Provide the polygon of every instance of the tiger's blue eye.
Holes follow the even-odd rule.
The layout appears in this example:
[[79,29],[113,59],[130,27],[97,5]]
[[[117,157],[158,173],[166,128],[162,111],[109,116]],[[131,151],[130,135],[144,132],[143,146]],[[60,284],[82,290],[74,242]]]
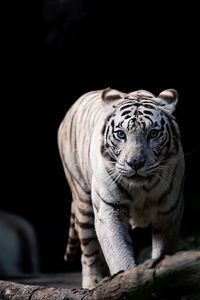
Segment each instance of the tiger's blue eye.
[[118,139],[122,140],[126,138],[126,134],[121,130],[117,130],[119,131],[115,131],[115,134]]
[[153,138],[152,139],[157,137],[159,133],[159,130],[155,129],[152,129],[149,134],[149,138]]

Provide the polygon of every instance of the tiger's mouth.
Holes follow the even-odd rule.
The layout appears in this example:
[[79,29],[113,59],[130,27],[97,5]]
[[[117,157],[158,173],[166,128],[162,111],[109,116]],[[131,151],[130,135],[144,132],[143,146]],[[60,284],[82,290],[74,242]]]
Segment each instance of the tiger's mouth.
[[123,177],[132,179],[138,182],[144,181],[148,179],[148,180],[154,176],[159,165],[159,163],[154,163],[153,165],[149,166],[147,170],[140,169],[136,170],[126,165],[123,165],[117,162],[115,166],[117,170],[117,172],[121,174]]

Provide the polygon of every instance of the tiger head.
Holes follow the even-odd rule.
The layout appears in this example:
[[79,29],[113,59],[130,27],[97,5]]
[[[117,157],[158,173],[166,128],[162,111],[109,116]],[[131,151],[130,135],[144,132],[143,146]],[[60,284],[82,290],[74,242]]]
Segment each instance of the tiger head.
[[107,117],[105,126],[103,132],[104,137],[103,142],[103,154],[107,161],[113,164],[116,173],[122,175],[123,177],[144,180],[155,175],[158,169],[161,164],[167,164],[171,158],[175,157],[178,152],[180,144],[180,136],[178,126],[173,115],[178,99],[178,95],[176,91],[172,89],[165,90],[156,97],[151,93],[144,90],[140,90],[127,94],[109,88],[102,91],[102,101]]

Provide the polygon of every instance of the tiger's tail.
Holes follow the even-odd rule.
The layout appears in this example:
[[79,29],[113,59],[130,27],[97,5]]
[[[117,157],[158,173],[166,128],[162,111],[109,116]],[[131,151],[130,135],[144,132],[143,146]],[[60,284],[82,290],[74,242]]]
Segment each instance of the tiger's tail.
[[73,261],[78,249],[79,249],[80,241],[79,243],[79,238],[77,234],[77,232],[75,228],[75,215],[73,202],[72,201],[71,214],[70,219],[70,223],[68,239],[66,251],[64,256],[64,260],[68,262],[72,262]]

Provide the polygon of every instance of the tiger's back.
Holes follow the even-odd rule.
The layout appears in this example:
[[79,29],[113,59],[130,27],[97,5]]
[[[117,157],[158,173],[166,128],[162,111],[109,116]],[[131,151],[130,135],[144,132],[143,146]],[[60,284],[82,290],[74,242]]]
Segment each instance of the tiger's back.
[[[91,185],[91,171],[90,160],[89,156],[90,150],[91,140],[95,125],[99,119],[103,118],[103,109],[101,103],[101,91],[93,91],[83,95],[77,100],[69,110],[66,115],[59,128],[58,135],[58,141],[60,152],[60,154],[65,165],[66,170],[65,171],[74,177],[76,181],[81,182],[85,190],[89,192]],[[69,175],[67,175],[68,179],[69,181]]]
[[[95,125],[98,120],[102,120],[103,115],[103,111],[101,103],[101,91],[93,91],[83,95],[74,103],[67,113],[59,128],[58,135],[58,144],[65,174],[72,193],[71,215],[70,224],[65,260],[69,261],[73,260],[79,245],[80,244],[83,255],[82,254],[83,276],[83,286],[87,287],[91,287],[103,278],[102,274],[106,274],[107,273],[105,264],[97,238],[94,226],[94,215],[91,198],[91,186],[92,170],[90,160],[90,153],[91,141]],[[90,265],[95,265],[97,265],[98,272],[90,272]]]
[[59,128],[58,137],[58,144],[64,169],[72,194],[71,218],[66,256],[68,260],[73,256],[79,243],[82,251],[82,267],[83,287],[92,288],[107,274],[113,274],[119,271],[135,265],[134,252],[134,247],[128,233],[129,223],[132,227],[152,225],[152,258],[156,259],[167,253],[172,253],[175,248],[184,207],[182,197],[184,178],[184,162],[178,126],[173,115],[177,101],[177,93],[173,90],[163,91],[157,98],[149,92],[140,90],[128,94],[109,89],[89,92],[78,99],[67,113]]

